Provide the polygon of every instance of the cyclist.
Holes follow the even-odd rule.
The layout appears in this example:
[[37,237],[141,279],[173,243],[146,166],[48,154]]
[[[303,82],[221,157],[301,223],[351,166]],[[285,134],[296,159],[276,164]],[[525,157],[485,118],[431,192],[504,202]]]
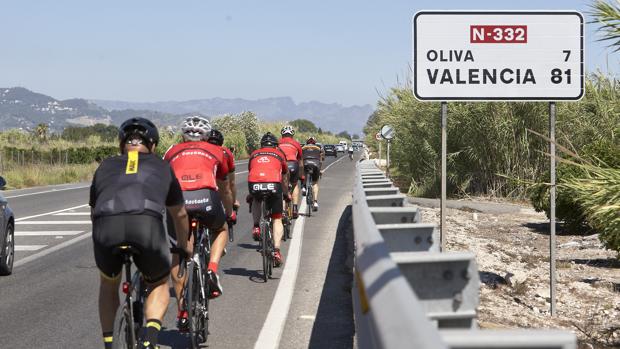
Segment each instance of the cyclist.
[[[183,142],[172,146],[164,156],[164,160],[169,162],[180,184],[185,202],[186,209],[190,217],[199,219],[203,225],[210,229],[210,235],[212,243],[209,263],[207,269],[207,282],[210,291],[209,298],[219,297],[223,291],[217,272],[219,262],[228,239],[228,227],[225,220],[232,214],[232,200],[222,151],[220,147],[204,141],[211,130],[210,121],[200,116],[191,116],[184,119],[181,130]],[[181,300],[181,296],[186,277],[179,279],[177,275],[179,263],[179,257],[174,255],[172,265],[172,278],[177,298],[177,304],[179,309],[178,320],[179,330],[186,331],[188,324],[187,313],[184,309]],[[172,245],[179,243],[179,239],[175,236],[173,227],[169,226],[169,234]],[[193,246],[193,236],[190,236],[189,245]]]
[[114,250],[121,245],[129,245],[141,252],[133,256],[133,260],[151,289],[145,303],[146,326],[139,341],[139,348],[155,348],[163,317],[169,302],[169,293],[167,279],[171,267],[169,251],[163,219],[163,213],[167,207],[181,241],[179,247],[189,252],[187,244],[188,226],[187,215],[180,186],[170,166],[153,153],[159,140],[157,128],[151,121],[143,118],[133,118],[124,122],[119,129],[119,142],[121,155],[108,158],[102,162],[96,171],[91,185],[89,202],[93,224],[92,236],[96,263],[100,272],[99,313],[105,348],[112,348],[112,335],[115,312],[119,305],[119,288],[123,259]]
[[[274,257],[277,268],[284,262],[280,252],[280,247],[284,229],[282,224],[283,202],[283,192],[284,188],[288,188],[288,168],[286,162],[286,157],[278,147],[278,139],[272,134],[268,132],[261,139],[261,148],[252,152],[249,159],[248,168],[248,183],[250,194],[247,200],[252,202],[252,209],[254,227],[252,233],[254,240],[258,241],[261,238],[259,224],[261,212],[259,200],[253,200],[252,193],[255,184],[273,184],[273,194],[270,198],[268,204],[271,210],[272,217],[274,245],[275,249]],[[285,197],[290,201],[290,194],[286,193]]]
[[353,153],[354,151],[352,146],[349,146],[348,148],[348,152],[350,160],[353,160]]
[[[235,165],[233,152],[227,146],[223,146],[224,140],[224,136],[220,131],[216,129],[212,129],[207,137],[207,142],[221,147],[224,155],[224,160],[223,167],[227,169],[228,174],[228,178],[230,190],[232,194],[233,208],[237,209],[240,205],[237,199],[236,183],[235,178]],[[237,218],[234,210],[229,218],[229,222],[230,220],[235,225]]]
[[302,148],[299,142],[296,141],[293,137],[295,132],[292,126],[286,125],[281,130],[281,138],[279,143],[279,147],[286,156],[289,172],[289,181],[293,189],[292,195],[293,209],[293,218],[298,218],[299,187],[298,184],[299,179],[304,180],[304,174],[302,154]]
[[[303,153],[303,159],[305,172],[305,175],[308,175],[308,170],[312,168],[313,169],[312,180],[313,186],[312,186],[314,201],[312,205],[313,210],[317,211],[319,207],[318,200],[319,186],[318,182],[321,175],[322,161],[324,157],[322,149],[316,145],[316,138],[312,136],[308,138],[308,139],[302,149]],[[303,189],[305,192],[305,187]]]

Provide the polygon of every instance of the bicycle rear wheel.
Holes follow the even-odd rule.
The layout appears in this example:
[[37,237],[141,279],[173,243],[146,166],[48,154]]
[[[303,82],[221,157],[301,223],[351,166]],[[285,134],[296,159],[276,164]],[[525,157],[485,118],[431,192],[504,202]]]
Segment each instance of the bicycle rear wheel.
[[132,311],[126,303],[122,303],[118,308],[115,316],[113,332],[113,342],[112,349],[134,349],[137,343],[136,337],[136,333],[133,320]]
[[262,242],[262,248],[261,255],[262,253],[263,273],[263,278],[264,282],[267,282],[269,276],[270,250],[270,246],[268,240],[268,236],[269,224],[265,216],[267,215],[266,204],[264,200],[261,203],[261,212],[260,227]]
[[307,190],[306,201],[307,205],[306,212],[307,216],[311,216],[312,209],[312,205],[314,200],[313,198],[313,194],[312,181],[310,177],[312,175],[309,175],[306,179],[306,186]]
[[200,345],[206,342],[208,337],[208,300],[205,296],[206,294],[205,280],[204,275],[201,269],[197,266],[194,260],[188,268],[188,277],[186,289],[186,302],[187,302],[192,348],[200,348]]

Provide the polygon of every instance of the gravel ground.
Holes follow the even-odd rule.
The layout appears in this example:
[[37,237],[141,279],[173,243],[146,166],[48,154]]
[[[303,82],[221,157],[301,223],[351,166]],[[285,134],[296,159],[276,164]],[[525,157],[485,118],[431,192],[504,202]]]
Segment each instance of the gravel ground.
[[[557,317],[551,317],[549,310],[549,244],[548,221],[543,213],[538,213],[526,205],[517,210],[511,204],[509,210],[488,209],[488,205],[502,205],[479,200],[475,202],[459,201],[463,204],[447,210],[448,237],[447,235],[447,250],[469,250],[475,253],[481,279],[480,304],[478,311],[479,324],[481,328],[559,328],[568,329],[576,333],[580,342],[579,348],[620,348],[620,262],[614,252],[603,248],[596,235],[586,236],[566,235],[558,234],[557,239]],[[439,209],[419,202],[424,222],[433,222],[439,224]]]

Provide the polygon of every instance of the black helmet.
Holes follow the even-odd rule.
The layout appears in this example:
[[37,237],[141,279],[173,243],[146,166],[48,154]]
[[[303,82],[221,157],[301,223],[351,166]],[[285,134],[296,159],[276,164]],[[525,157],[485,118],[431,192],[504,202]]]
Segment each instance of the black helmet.
[[224,138],[223,134],[219,131],[215,129],[211,129],[207,137],[207,142],[215,145],[222,146],[224,142]]
[[276,147],[278,144],[278,140],[272,133],[268,132],[261,138],[260,145],[261,143],[261,147]]
[[141,117],[137,117],[126,120],[120,127],[119,130],[119,141],[124,144],[130,136],[135,135],[139,135],[150,148],[150,145],[157,145],[159,141],[159,134],[156,126],[149,120]]

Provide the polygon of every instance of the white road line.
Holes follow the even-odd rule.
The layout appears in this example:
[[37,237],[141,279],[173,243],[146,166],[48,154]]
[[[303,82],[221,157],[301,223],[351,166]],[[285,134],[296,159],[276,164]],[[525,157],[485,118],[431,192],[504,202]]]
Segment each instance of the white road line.
[[81,205],[68,208],[40,214],[24,217],[19,218],[15,220],[17,222],[39,217],[48,215],[52,215],[58,213],[72,210],[80,208],[86,207],[89,205],[87,204],[83,204],[85,205]]
[[341,159],[335,161],[326,167],[323,171],[327,171],[330,167],[339,162],[343,160],[346,157],[344,157],[340,158]]
[[92,214],[89,212],[63,212],[54,214],[52,215],[56,216],[89,216]]
[[80,187],[75,187],[58,189],[54,189],[43,191],[30,193],[14,195],[12,196],[6,196],[7,199],[20,197],[36,195],[48,193],[58,192],[63,191],[81,189],[91,187],[89,186],[78,186]]
[[41,249],[47,246],[48,245],[15,245],[15,251],[36,251]]
[[72,239],[59,244],[52,247],[26,257],[21,259],[14,262],[14,267],[20,266],[47,255],[59,250],[76,243],[91,236],[91,232],[78,236]]
[[91,224],[91,220],[86,220],[82,221],[24,221],[16,222],[16,225],[65,225],[86,224]]
[[239,161],[236,161],[235,164],[244,164],[249,162],[249,160],[243,160]]
[[84,231],[17,231],[13,234],[16,236],[50,236],[71,235],[76,235],[81,233]]
[[240,174],[246,173],[250,171],[245,170],[247,171],[237,172],[235,172],[235,175]]
[[[259,348],[274,349],[278,348],[281,337],[289,310],[293,295],[300,261],[303,236],[305,217],[300,215],[296,221],[293,230],[293,238],[290,245],[285,266],[272,303],[264,323],[254,347],[255,349]],[[298,212],[306,212],[306,202],[303,200]]]

